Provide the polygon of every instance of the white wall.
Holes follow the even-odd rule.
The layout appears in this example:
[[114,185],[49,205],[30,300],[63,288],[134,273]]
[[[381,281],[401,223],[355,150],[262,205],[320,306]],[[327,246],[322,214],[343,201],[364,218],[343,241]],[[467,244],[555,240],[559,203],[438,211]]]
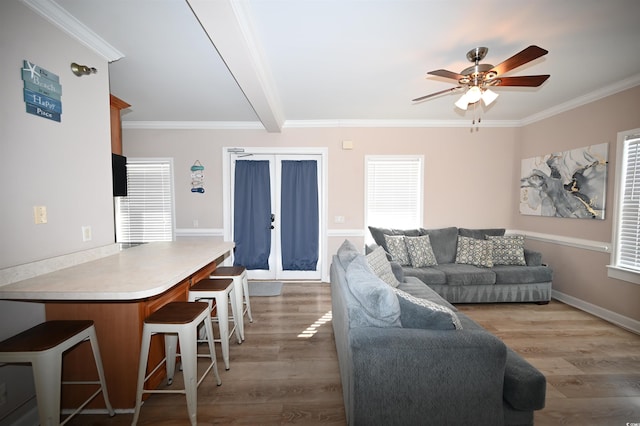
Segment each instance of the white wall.
[[[433,228],[451,226],[478,227],[510,227],[513,210],[518,208],[516,194],[509,188],[519,172],[514,165],[517,147],[516,136],[518,129],[508,128],[484,128],[472,134],[468,128],[327,128],[285,129],[280,134],[268,133],[262,130],[145,130],[125,128],[123,132],[123,150],[125,155],[132,157],[174,157],[177,228],[193,228],[193,220],[197,218],[200,228],[220,230],[223,226],[222,195],[222,147],[285,147],[289,146],[326,147],[328,151],[328,224],[329,238],[326,256],[328,260],[345,238],[349,238],[359,245],[363,245],[365,232],[364,213],[364,157],[370,154],[419,154],[425,157],[424,227]],[[197,159],[204,165],[205,194],[190,193],[190,167]],[[354,141],[354,150],[342,150],[342,140]],[[344,216],[344,223],[334,223],[335,216]]]
[[[619,93],[522,128],[520,160],[602,143],[609,143],[605,214],[605,220],[576,219],[530,216],[514,214],[513,221],[516,228],[559,238],[572,238],[608,244],[612,242],[614,190],[615,171],[618,166],[616,159],[616,141],[618,132],[640,127],[640,116],[638,104],[640,97],[640,86]],[[589,305],[612,312],[613,316],[620,315],[640,322],[640,285],[607,277],[607,266],[610,262],[610,254],[551,242],[536,242],[533,246],[545,254],[545,259],[554,270],[553,289],[576,299],[588,309],[592,309]]]
[[[107,245],[114,243],[113,208],[111,180],[110,131],[108,65],[106,61],[46,21],[18,0],[5,0],[0,3],[0,91],[2,98],[0,105],[0,197],[3,201],[0,211],[0,269]],[[27,60],[59,76],[62,87],[62,119],[60,123],[25,113],[21,75],[23,60]],[[0,424],[12,424],[12,410],[33,396],[31,373],[28,367],[0,366],[0,383],[6,383],[8,402],[0,407]],[[44,320],[43,304],[0,301],[0,341]],[[94,66],[99,70],[96,75],[77,77],[72,74],[69,67],[71,61]],[[47,206],[48,224],[34,225],[33,208],[37,205]],[[92,242],[82,242],[82,225],[92,226]]]

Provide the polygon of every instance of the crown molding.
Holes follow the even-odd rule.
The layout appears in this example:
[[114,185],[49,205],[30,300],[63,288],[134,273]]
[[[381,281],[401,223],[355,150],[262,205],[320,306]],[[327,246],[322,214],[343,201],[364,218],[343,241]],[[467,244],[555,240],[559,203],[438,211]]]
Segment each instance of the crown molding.
[[108,43],[54,1],[50,0],[20,0],[44,18],[58,27],[101,56],[109,62],[117,61],[125,56],[122,53]]
[[599,89],[594,90],[584,95],[553,107],[536,114],[534,114],[520,121],[522,126],[534,123],[561,113],[587,104],[622,91],[632,88],[640,84],[640,73],[628,78]]
[[262,123],[258,121],[122,121],[122,129],[145,129],[168,130],[263,130],[265,129]]
[[[457,127],[462,128],[474,127],[469,119],[461,120],[371,120],[287,120],[283,127],[288,128],[364,128],[434,128],[432,127],[440,128],[444,127],[451,128]],[[520,121],[514,120],[484,120],[478,127],[482,128],[487,127],[520,127]]]

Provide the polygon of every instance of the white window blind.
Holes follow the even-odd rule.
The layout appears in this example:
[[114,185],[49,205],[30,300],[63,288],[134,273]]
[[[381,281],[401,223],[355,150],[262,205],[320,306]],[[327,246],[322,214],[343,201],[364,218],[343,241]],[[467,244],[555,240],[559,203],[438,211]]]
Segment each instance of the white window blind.
[[401,228],[414,228],[422,226],[423,160],[422,156],[366,156],[366,191],[365,210],[366,226]]
[[116,241],[123,243],[139,243],[157,241],[174,241],[174,219],[173,186],[172,159],[145,159],[127,158],[127,197],[116,197]]
[[619,198],[618,230],[617,241],[617,266],[640,272],[640,134],[625,136],[623,151],[622,176]]

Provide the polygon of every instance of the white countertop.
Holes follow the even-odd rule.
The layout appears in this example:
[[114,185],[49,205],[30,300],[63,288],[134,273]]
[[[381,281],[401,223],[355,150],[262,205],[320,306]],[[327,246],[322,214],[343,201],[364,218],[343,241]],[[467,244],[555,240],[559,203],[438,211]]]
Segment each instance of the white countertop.
[[54,300],[116,301],[137,300],[155,296],[164,292],[218,258],[229,253],[234,247],[234,242],[224,242],[218,237],[188,237],[172,242],[154,242],[123,250],[119,253],[0,287],[0,299],[45,301]]

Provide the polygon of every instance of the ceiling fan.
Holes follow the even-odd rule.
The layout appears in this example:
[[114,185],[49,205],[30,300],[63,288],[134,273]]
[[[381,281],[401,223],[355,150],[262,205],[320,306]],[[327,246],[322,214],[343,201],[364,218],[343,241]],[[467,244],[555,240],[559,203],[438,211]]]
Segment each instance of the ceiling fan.
[[485,105],[490,105],[499,95],[489,89],[490,87],[505,86],[538,87],[551,76],[549,75],[541,75],[502,77],[505,73],[547,54],[548,51],[537,46],[531,45],[496,66],[480,63],[485,57],[488,51],[487,47],[478,47],[469,51],[466,56],[468,60],[475,64],[457,73],[443,69],[427,72],[431,75],[457,80],[458,86],[413,99],[413,103],[446,93],[453,92],[460,89],[468,88],[462,96],[455,104],[458,108],[466,110],[469,105],[477,103],[482,99]]

